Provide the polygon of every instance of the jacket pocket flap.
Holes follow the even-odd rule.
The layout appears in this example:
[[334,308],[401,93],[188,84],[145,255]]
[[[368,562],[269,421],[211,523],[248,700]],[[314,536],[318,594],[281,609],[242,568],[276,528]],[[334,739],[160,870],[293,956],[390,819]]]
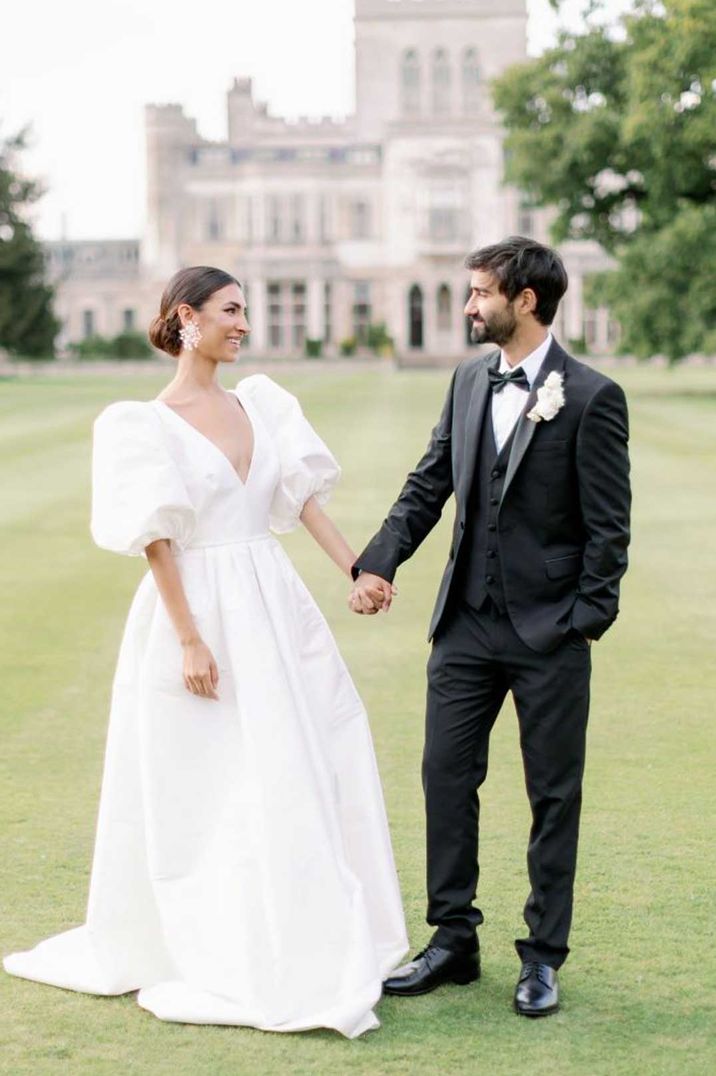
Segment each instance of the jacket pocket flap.
[[570,576],[574,576],[578,575],[581,569],[582,557],[581,553],[568,554],[568,555],[550,559],[545,561],[545,569],[547,577],[551,579],[558,579]]

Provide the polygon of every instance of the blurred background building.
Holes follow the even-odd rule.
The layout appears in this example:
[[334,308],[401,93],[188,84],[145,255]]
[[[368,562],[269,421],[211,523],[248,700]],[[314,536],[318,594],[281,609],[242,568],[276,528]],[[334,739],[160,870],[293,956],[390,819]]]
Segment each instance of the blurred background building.
[[[507,67],[526,58],[527,0],[355,0],[356,110],[350,118],[288,121],[271,115],[254,97],[250,79],[237,78],[227,94],[227,140],[205,141],[179,103],[146,107],[147,229],[141,240],[48,242],[47,249],[63,329],[60,343],[144,329],[154,315],[163,284],[179,266],[213,263],[237,275],[246,288],[252,329],[249,352],[257,357],[303,355],[309,341],[320,341],[324,355],[367,345],[383,324],[401,360],[415,363],[454,362],[470,352],[469,330],[462,312],[468,284],[462,262],[466,251],[516,232],[548,242],[548,215],[525,207],[518,191],[503,185],[502,131],[491,104],[489,82]],[[571,285],[554,330],[563,341],[582,341],[597,354],[613,348],[616,330],[605,309],[587,309],[582,300],[582,279],[609,263],[594,244],[570,243],[562,247]]]

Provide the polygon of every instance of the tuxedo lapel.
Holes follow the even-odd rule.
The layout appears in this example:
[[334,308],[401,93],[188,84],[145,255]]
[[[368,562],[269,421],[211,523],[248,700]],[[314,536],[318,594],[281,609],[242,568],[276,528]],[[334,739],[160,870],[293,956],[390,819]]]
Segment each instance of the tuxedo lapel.
[[548,375],[554,371],[562,372],[564,368],[564,362],[565,354],[560,346],[553,340],[529,394],[524,408],[516,424],[508,461],[502,493],[501,504],[532,440],[540,423],[527,419],[527,414],[537,402],[537,393],[544,383]]
[[464,465],[459,482],[459,488],[463,501],[467,500],[473,480],[477,459],[479,441],[488,403],[491,399],[491,391],[488,378],[488,368],[498,368],[500,356],[498,351],[479,366],[476,373],[466,417],[464,448]]

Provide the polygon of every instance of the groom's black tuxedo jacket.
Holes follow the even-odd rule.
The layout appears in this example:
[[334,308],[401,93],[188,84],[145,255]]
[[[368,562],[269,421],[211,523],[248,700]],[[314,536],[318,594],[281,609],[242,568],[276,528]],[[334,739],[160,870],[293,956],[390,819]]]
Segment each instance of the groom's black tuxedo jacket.
[[[497,515],[497,536],[506,608],[516,631],[529,647],[543,653],[555,648],[572,627],[590,638],[599,638],[618,615],[619,580],[626,570],[630,503],[627,408],[623,390],[607,377],[572,358],[553,341],[513,433]],[[473,503],[477,451],[491,399],[487,368],[499,364],[499,353],[462,362],[454,373],[442,413],[424,455],[410,476],[380,529],[357,560],[353,572],[368,571],[392,581],[399,565],[411,556],[438,521],[447,498],[455,493],[456,510],[451,547],[430,626],[429,638],[437,632],[451,602],[459,596],[464,583],[459,569],[471,531],[465,529]],[[537,391],[552,370],[562,374],[565,405],[551,421],[533,422],[525,417],[537,399]]]

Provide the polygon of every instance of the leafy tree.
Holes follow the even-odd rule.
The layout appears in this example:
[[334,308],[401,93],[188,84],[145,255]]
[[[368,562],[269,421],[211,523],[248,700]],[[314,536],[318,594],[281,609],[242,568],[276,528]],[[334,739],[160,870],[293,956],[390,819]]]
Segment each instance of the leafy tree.
[[716,298],[707,281],[716,261],[716,5],[712,0],[637,0],[632,13],[624,17],[617,33],[591,18],[602,5],[589,3],[586,33],[561,32],[557,45],[538,58],[512,68],[494,84],[495,103],[506,125],[507,176],[538,206],[554,207],[553,241],[572,238],[597,240],[616,260],[616,270],[593,281],[591,291],[605,299],[622,325],[624,348],[644,357],[658,351],[675,360],[692,351],[716,349]]
[[30,357],[52,356],[54,340],[60,326],[52,310],[53,293],[45,278],[45,262],[42,248],[25,217],[27,208],[42,195],[42,190],[36,182],[23,176],[17,169],[17,156],[26,146],[26,132],[0,141],[0,346],[13,353]]

